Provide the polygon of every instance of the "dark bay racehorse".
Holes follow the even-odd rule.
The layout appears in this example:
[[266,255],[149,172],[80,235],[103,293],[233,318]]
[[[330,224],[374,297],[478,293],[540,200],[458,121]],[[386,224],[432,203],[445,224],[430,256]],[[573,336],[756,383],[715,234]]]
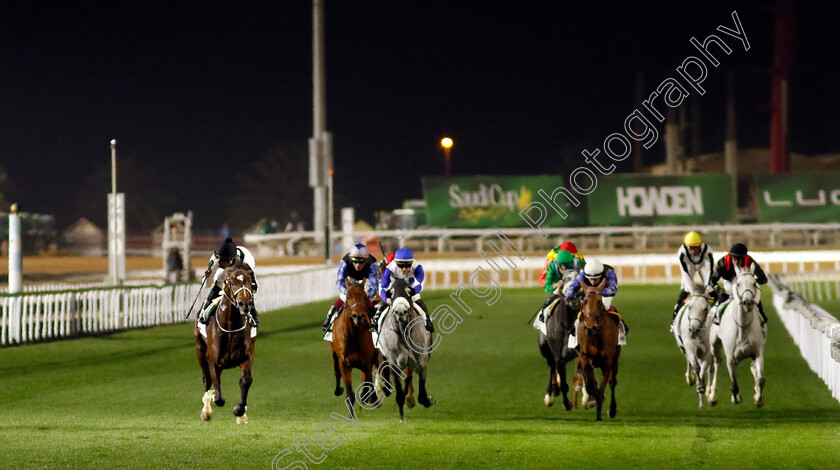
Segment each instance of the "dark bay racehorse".
[[[597,286],[583,286],[584,296],[577,333],[580,349],[580,363],[579,368],[589,395],[595,397],[597,411],[596,420],[600,421],[606,386],[609,383],[611,390],[611,401],[609,411],[609,415],[612,419],[616,414],[615,388],[617,383],[618,364],[621,348],[618,344],[618,316],[607,313],[602,301],[601,293],[607,281],[605,277]],[[596,380],[594,371],[596,367],[601,369],[602,376],[600,387],[596,387]]]
[[[546,359],[549,369],[549,380],[544,400],[545,406],[553,406],[555,396],[562,395],[564,408],[569,411],[573,405],[568,398],[569,385],[567,381],[566,366],[568,362],[577,358],[578,354],[576,350],[568,347],[570,331],[575,320],[576,306],[570,306],[565,303],[562,296],[562,286],[560,286],[561,296],[546,321],[546,334],[539,333],[538,343],[541,354]],[[577,273],[573,270],[567,270],[568,276],[564,274],[563,284],[567,284]]]
[[[339,397],[344,391],[339,384],[342,379],[351,405],[355,404],[355,394],[353,390],[351,372],[354,367],[362,372],[362,382],[373,383],[372,369],[378,365],[381,359],[379,353],[374,346],[371,333],[369,329],[370,323],[366,308],[367,300],[365,289],[365,281],[357,283],[348,278],[346,282],[347,288],[344,306],[334,322],[332,340],[329,344],[336,381],[334,393]],[[376,398],[372,393],[366,403],[376,404]]]
[[233,410],[239,424],[248,423],[246,412],[248,391],[252,383],[251,369],[253,364],[255,338],[251,338],[251,331],[248,314],[253,306],[253,297],[250,272],[239,269],[229,269],[222,293],[223,297],[218,306],[214,315],[208,321],[206,327],[207,339],[202,336],[196,323],[194,331],[198,361],[201,367],[206,392],[203,397],[204,407],[200,417],[206,421],[212,420],[213,412],[210,404],[213,400],[217,406],[224,406],[225,400],[221,390],[220,376],[223,370],[239,366],[243,372],[240,382],[241,400]]
[[414,389],[410,385],[411,372],[416,371],[419,379],[419,389],[417,401],[425,407],[429,407],[436,403],[435,399],[427,393],[426,386],[427,365],[432,344],[432,334],[425,329],[425,323],[417,312],[409,291],[408,283],[403,279],[394,279],[392,287],[392,304],[382,325],[379,342],[384,359],[398,371],[408,371],[405,390],[401,387],[400,378],[391,371],[391,367],[383,367],[383,377],[377,378],[381,381],[385,381],[396,390],[396,400],[400,415],[400,422],[405,422],[404,411],[407,391]]

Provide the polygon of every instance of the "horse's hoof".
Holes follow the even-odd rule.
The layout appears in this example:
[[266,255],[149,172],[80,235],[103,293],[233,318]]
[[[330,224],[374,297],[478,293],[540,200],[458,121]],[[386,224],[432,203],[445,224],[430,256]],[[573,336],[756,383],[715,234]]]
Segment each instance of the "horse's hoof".
[[400,421],[398,422],[402,423],[406,423],[406,422],[405,418],[400,418]]
[[731,397],[731,401],[735,404],[740,404],[742,401],[742,397],[741,399],[740,395],[735,395]]
[[567,411],[571,410],[573,407],[573,406],[570,402],[566,401],[564,401],[564,409]]
[[416,401],[414,397],[407,397],[405,403],[405,405],[409,408],[414,408],[416,404]]
[[554,397],[548,394],[546,394],[544,398],[544,402],[547,407],[551,407],[553,405],[554,401]]
[[428,396],[428,400],[426,401],[429,403],[424,406],[427,407],[427,408],[431,406],[436,404],[436,400],[434,397],[430,396]]
[[241,416],[237,416],[236,419],[236,423],[239,424],[248,424],[249,420],[246,413]]
[[206,412],[202,411],[200,417],[201,415],[201,419],[206,422],[211,420],[213,416],[213,415],[212,411],[208,412]]
[[759,407],[759,408],[764,406],[765,405],[765,401],[763,399],[755,401],[756,406]]
[[615,418],[616,414],[617,414],[616,410],[611,410],[608,412],[608,416],[611,418]]
[[709,404],[714,407],[715,406],[717,405],[718,401],[716,398],[714,399],[709,399]]
[[592,400],[593,401],[589,401],[584,404],[585,409],[591,409],[596,407],[597,403],[596,401]]
[[223,407],[225,404],[225,400],[224,398],[220,398],[215,400],[215,404],[220,407]]
[[334,391],[335,396],[339,396],[343,394],[344,393],[344,389],[340,387],[338,389],[337,387]]
[[240,417],[244,415],[247,409],[247,406],[242,406],[241,404],[237,404],[234,408],[233,413],[236,417]]

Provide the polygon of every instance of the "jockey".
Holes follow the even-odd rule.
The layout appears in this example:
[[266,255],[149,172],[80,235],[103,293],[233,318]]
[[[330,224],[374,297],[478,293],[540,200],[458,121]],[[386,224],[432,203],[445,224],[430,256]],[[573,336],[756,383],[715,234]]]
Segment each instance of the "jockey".
[[[211,255],[209,266],[204,272],[205,278],[211,279],[212,287],[210,293],[203,303],[198,321],[203,324],[207,322],[207,308],[210,304],[220,293],[227,275],[226,268],[232,267],[248,271],[251,277],[252,295],[256,294],[258,287],[253,269],[255,265],[254,257],[248,249],[242,246],[237,246],[230,237],[226,237],[217,251]],[[253,326],[259,327],[257,310],[252,306],[250,313]]]
[[[430,313],[425,303],[420,297],[425,276],[424,270],[420,264],[414,265],[414,256],[410,249],[406,248],[400,248],[396,253],[392,262],[386,267],[382,277],[380,296],[387,305],[391,305],[391,298],[389,297],[392,278],[405,279],[412,290],[412,298],[416,304],[420,306],[424,312],[426,320],[425,329],[431,333],[435,332],[431,319]],[[375,326],[381,312],[379,310],[372,325]]]
[[[718,311],[718,307],[729,299],[732,294],[732,283],[737,275],[744,272],[751,272],[755,274],[757,283],[760,285],[766,284],[768,280],[766,275],[758,263],[753,260],[747,253],[747,247],[742,243],[735,243],[731,248],[729,253],[718,260],[715,270],[711,276],[710,282],[715,286],[719,279],[723,278],[724,291],[720,296],[715,305],[715,323],[719,324],[720,318]],[[767,318],[760,300],[757,306],[762,319],[762,324],[767,323]]]
[[[611,304],[617,292],[618,284],[614,268],[612,266],[603,264],[599,259],[592,259],[585,265],[583,270],[579,274],[572,282],[565,296],[566,302],[570,302],[573,298],[581,292],[583,285],[590,286],[596,286],[604,279],[606,279],[606,284],[601,293],[604,306],[609,312],[616,313],[618,312]],[[619,328],[619,344],[624,344],[624,337],[629,329],[622,318]]]
[[544,310],[548,307],[560,296],[561,292],[556,291],[560,288],[559,283],[562,283],[563,275],[567,270],[574,270],[578,272],[584,267],[586,263],[581,256],[577,257],[569,250],[563,249],[558,252],[556,256],[549,264],[546,273],[543,287],[545,292],[551,294],[540,310],[540,321],[545,322]]
[[673,314],[672,321],[689,294],[695,290],[695,273],[699,276],[705,294],[712,294],[715,285],[711,282],[711,277],[714,270],[713,251],[702,239],[699,233],[693,231],[685,234],[684,243],[677,252],[681,273],[681,290]]
[[585,261],[583,257],[577,250],[575,245],[570,242],[565,242],[560,245],[550,250],[546,256],[546,260],[539,279],[539,285],[544,287],[548,269],[551,263],[561,251],[565,250],[569,252],[581,261]]
[[340,311],[344,304],[347,288],[346,281],[348,277],[358,281],[366,279],[365,289],[367,296],[366,308],[372,324],[373,299],[376,295],[377,288],[380,282],[380,275],[375,259],[369,252],[368,248],[362,244],[356,244],[342,259],[338,267],[336,281],[340,295],[328,311],[327,316],[322,326],[324,333],[329,329],[333,316]]

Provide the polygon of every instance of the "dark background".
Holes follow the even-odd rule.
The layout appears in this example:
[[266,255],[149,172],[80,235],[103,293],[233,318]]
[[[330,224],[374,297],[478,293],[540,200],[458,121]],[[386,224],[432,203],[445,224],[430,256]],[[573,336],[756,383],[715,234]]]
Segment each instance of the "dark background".
[[[307,182],[307,139],[312,135],[311,2],[196,2],[5,2],[0,20],[0,165],[8,175],[2,191],[7,202],[20,202],[24,211],[54,213],[60,230],[83,215],[104,228],[106,193],[110,191],[110,138],[118,139],[118,189],[127,194],[129,230],[139,232],[153,228],[174,211],[193,210],[197,228],[215,231],[225,221],[238,231],[265,215],[285,225],[294,212],[310,226],[312,201]],[[718,33],[734,49],[718,68],[710,68],[701,102],[704,153],[723,149],[725,68],[737,71],[738,143],[741,148],[769,146],[769,110],[774,19],[767,2],[667,2],[621,3],[406,1],[326,2],[327,124],[334,137],[336,207],[356,206],[358,216],[372,222],[372,211],[399,207],[403,199],[422,197],[420,176],[443,174],[442,136],[453,137],[453,174],[553,174],[581,165],[580,150],[597,148],[608,134],[620,130],[624,119],[635,107],[635,70],[646,72],[646,96],[688,56],[698,54],[688,40]],[[790,150],[811,155],[839,152],[840,138],[836,124],[839,32],[837,2],[800,2],[797,6],[793,75],[790,91]],[[737,10],[752,48],[746,53],[738,40],[714,31],[719,24],[732,28],[731,11]],[[644,153],[647,165],[664,160],[662,133],[657,145]],[[631,158],[619,169],[630,170]]]

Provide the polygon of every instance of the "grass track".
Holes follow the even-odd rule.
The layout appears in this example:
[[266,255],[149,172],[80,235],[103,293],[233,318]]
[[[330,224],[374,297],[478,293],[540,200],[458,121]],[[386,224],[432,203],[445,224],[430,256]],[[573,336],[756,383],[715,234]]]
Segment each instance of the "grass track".
[[[738,370],[745,402],[737,406],[728,402],[728,376],[719,378],[720,405],[698,411],[695,390],[683,383],[684,362],[667,327],[676,287],[623,287],[616,302],[630,325],[629,344],[623,351],[617,391],[618,417],[596,424],[593,410],[565,412],[559,404],[547,409],[542,402],[548,371],[536,348],[536,332],[524,323],[543,298],[537,290],[504,290],[499,303],[490,308],[468,295],[463,297],[474,310],[453,333],[445,337],[430,363],[429,388],[439,403],[431,408],[407,410],[408,423],[400,425],[392,398],[376,411],[360,411],[358,428],[337,424],[344,440],[318,465],[307,462],[309,468],[534,468],[594,465],[600,467],[831,468],[840,460],[840,407],[822,382],[808,368],[772,309],[766,363],[766,407],[758,410],[751,402],[752,379],[745,361]],[[238,372],[228,370],[222,377],[227,403],[208,424],[198,418],[202,388],[189,325],[129,331],[108,336],[0,349],[0,468],[269,468],[278,452],[312,436],[320,423],[331,420],[331,412],[347,413],[342,400],[331,395],[333,380],[326,343],[317,338],[327,302],[287,309],[263,315],[248,414],[252,422],[246,426],[235,425],[231,409],[238,399]],[[447,299],[442,292],[425,295],[432,308]],[[289,468],[296,459],[288,455],[276,468]],[[318,457],[322,450],[313,442],[309,447]]]

